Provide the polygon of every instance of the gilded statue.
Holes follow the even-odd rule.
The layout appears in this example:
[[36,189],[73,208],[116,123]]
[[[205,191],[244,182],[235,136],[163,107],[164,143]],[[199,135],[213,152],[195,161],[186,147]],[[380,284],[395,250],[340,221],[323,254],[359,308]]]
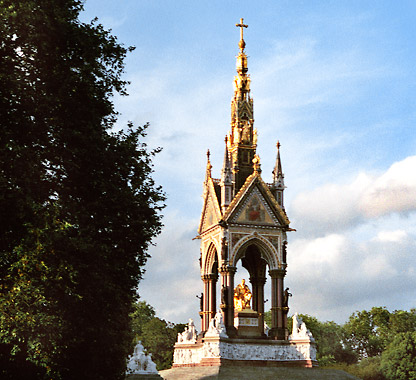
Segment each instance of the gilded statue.
[[243,278],[241,282],[234,290],[234,307],[236,311],[240,311],[244,309],[250,309],[250,303],[252,296],[252,294],[249,288],[245,283],[245,281]]

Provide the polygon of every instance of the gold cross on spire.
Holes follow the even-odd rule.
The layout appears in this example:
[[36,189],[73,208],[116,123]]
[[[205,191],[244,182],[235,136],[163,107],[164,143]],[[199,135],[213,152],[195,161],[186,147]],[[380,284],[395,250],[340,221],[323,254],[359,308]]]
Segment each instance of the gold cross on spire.
[[240,39],[239,46],[242,52],[244,50],[245,44],[243,37],[243,28],[247,28],[249,26],[243,23],[243,18],[241,18],[239,24],[236,24],[236,27],[240,27],[241,28],[240,33]]

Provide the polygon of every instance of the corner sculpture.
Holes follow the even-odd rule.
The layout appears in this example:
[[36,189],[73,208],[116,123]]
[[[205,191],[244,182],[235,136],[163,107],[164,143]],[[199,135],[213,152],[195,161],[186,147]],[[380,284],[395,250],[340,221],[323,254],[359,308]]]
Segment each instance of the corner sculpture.
[[146,355],[144,352],[144,348],[140,341],[135,346],[133,354],[129,356],[127,364],[127,368],[126,373],[128,379],[130,376],[136,378],[157,379],[162,379],[158,373],[156,368],[156,364],[152,361],[151,354]]
[[179,343],[183,343],[190,344],[196,343],[197,339],[197,331],[195,327],[194,323],[192,319],[189,319],[188,325],[187,326],[184,331],[184,332],[178,334],[177,342]]
[[[233,82],[234,92],[231,103],[231,128],[225,137],[224,158],[220,178],[213,178],[209,149],[207,153],[207,160],[203,190],[203,207],[197,237],[201,242],[199,262],[203,287],[200,302],[201,332],[197,333],[194,323],[190,321],[185,331],[179,335],[174,352],[174,367],[189,366],[216,366],[232,364],[275,366],[294,366],[311,367],[317,365],[315,343],[303,322],[296,315],[294,322],[296,328],[289,337],[287,322],[289,310],[289,299],[292,295],[284,285],[287,268],[287,233],[293,231],[284,206],[284,194],[285,186],[280,153],[281,143],[277,142],[277,153],[271,183],[266,183],[262,178],[261,160],[257,152],[258,135],[254,123],[253,100],[251,96],[251,79],[248,73],[247,57],[243,32],[247,26],[242,18],[236,26],[240,28],[239,50],[236,59],[236,75]],[[265,283],[270,278],[271,322],[269,327],[265,322]],[[248,279],[235,286],[235,275],[240,263],[248,273]],[[217,306],[217,294],[221,296]]]

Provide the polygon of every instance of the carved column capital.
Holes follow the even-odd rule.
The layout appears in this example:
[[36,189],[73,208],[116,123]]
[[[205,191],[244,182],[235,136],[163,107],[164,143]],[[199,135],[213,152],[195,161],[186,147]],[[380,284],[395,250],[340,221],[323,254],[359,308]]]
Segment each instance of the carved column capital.
[[201,277],[204,282],[212,280],[217,281],[218,279],[218,275],[216,274],[204,274],[206,275],[202,275]]
[[237,269],[238,268],[231,266],[227,265],[223,265],[219,268],[219,272],[223,274],[235,274]]
[[286,269],[274,269],[269,271],[269,274],[271,278],[284,278],[286,274]]

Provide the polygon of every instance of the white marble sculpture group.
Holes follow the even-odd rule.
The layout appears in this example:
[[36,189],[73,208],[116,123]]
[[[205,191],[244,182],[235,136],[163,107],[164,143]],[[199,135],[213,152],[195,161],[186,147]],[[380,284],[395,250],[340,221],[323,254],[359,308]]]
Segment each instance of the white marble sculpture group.
[[194,323],[192,319],[189,319],[188,325],[187,326],[184,331],[184,332],[178,334],[177,342],[180,343],[184,343],[189,344],[196,343],[197,339],[197,332]]
[[292,333],[289,337],[289,340],[308,340],[312,342],[314,342],[315,341],[313,337],[311,332],[307,329],[306,325],[298,314],[297,312],[293,315],[292,320]]
[[156,368],[156,364],[151,360],[151,354],[146,355],[144,352],[144,348],[140,341],[134,348],[134,353],[128,358],[127,369],[126,374],[157,374],[158,372]]
[[213,337],[219,337],[228,338],[223,320],[222,314],[220,310],[218,310],[214,318],[212,318],[209,324],[209,327],[205,335],[206,338]]

